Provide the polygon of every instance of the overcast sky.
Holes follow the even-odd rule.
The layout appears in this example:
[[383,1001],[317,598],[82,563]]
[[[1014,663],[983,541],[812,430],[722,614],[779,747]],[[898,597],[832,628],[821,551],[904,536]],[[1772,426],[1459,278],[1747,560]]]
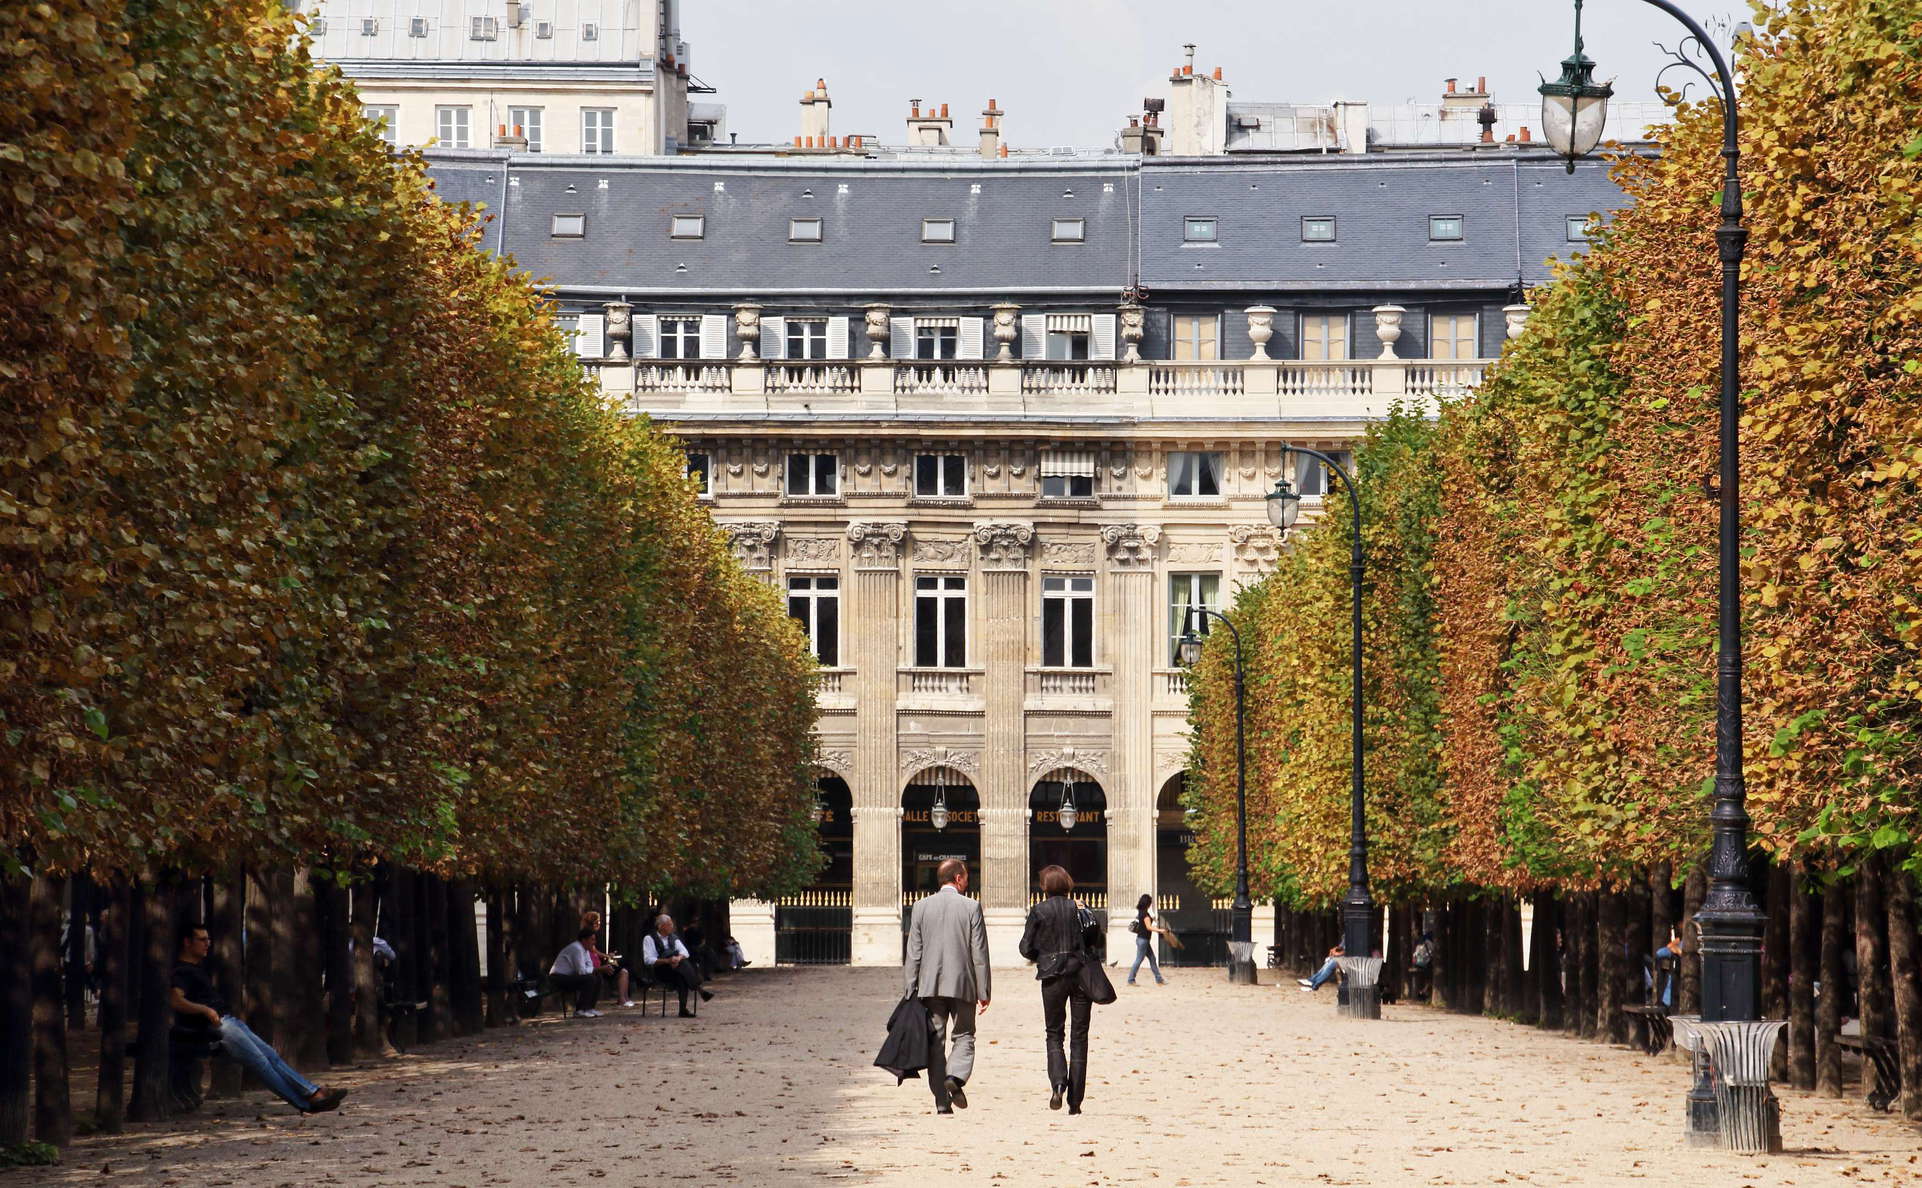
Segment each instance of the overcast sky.
[[[1341,97],[1389,104],[1436,101],[1446,77],[1487,77],[1496,102],[1536,102],[1537,73],[1555,76],[1573,41],[1571,0],[938,0],[683,0],[682,23],[693,70],[728,107],[728,127],[743,142],[786,141],[799,132],[799,97],[820,76],[829,82],[834,135],[865,134],[900,144],[910,99],[952,104],[956,140],[971,142],[987,99],[999,100],[1010,145],[1106,147],[1145,95],[1159,93],[1185,42],[1195,42],[1197,72],[1221,66],[1235,99],[1318,103]],[[1671,17],[1638,0],[1587,0],[1584,23],[1588,54],[1623,99],[1650,99],[1663,55],[1651,43],[1675,44],[1683,30]],[[1682,0],[1685,9],[1704,21],[1746,13],[1746,5],[1725,0]]]

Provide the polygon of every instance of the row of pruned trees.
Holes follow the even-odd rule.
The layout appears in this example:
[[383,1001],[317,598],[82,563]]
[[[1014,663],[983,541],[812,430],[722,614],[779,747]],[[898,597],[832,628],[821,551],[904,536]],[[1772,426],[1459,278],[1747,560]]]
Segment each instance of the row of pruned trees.
[[[1616,167],[1632,205],[1534,297],[1528,327],[1474,395],[1433,418],[1402,412],[1373,427],[1357,459],[1367,525],[1366,720],[1371,867],[1378,896],[1442,909],[1442,950],[1472,954],[1459,969],[1506,968],[1518,896],[1556,923],[1549,964],[1580,999],[1573,1017],[1614,1032],[1606,997],[1589,997],[1590,951],[1616,959],[1628,896],[1649,899],[1632,950],[1657,921],[1686,917],[1681,892],[1700,876],[1713,768],[1719,261],[1714,250],[1721,112],[1715,102],[1682,106],[1657,158],[1627,158]],[[1858,964],[1863,1002],[1823,994],[1824,1009],[1858,1008],[1865,1030],[1899,1042],[1908,1111],[1922,1117],[1922,998],[1919,998],[1914,876],[1922,870],[1922,263],[1913,227],[1922,199],[1922,8],[1915,0],[1791,0],[1742,45],[1744,176],[1751,237],[1744,277],[1744,611],[1748,806],[1755,819],[1758,897],[1771,906],[1770,1001],[1791,1017],[1811,1011],[1812,986],[1852,982]],[[1239,595],[1250,674],[1251,841],[1266,890],[1307,909],[1337,899],[1346,886],[1348,698],[1346,492],[1338,492],[1270,581]],[[1233,691],[1212,648],[1196,695],[1198,859],[1221,882],[1232,857]],[[1815,1080],[1814,1021],[1787,1048],[1795,1080]],[[1516,993],[1488,997],[1444,978],[1449,1003],[1518,1009]],[[1596,995],[1624,982],[1595,974]]]
[[[357,899],[386,870],[399,917],[438,920],[405,889],[424,879],[465,905],[509,887],[616,884],[635,902],[668,888],[715,899],[804,881],[817,861],[810,822],[811,661],[773,592],[741,574],[695,496],[673,441],[609,408],[577,367],[537,285],[478,248],[474,213],[441,204],[418,161],[390,153],[337,73],[317,66],[278,0],[51,0],[0,10],[0,37],[14,66],[0,123],[0,316],[10,328],[0,361],[0,923],[43,952],[52,920],[104,912],[107,953],[140,930],[153,943],[126,950],[133,979],[162,975],[186,903],[229,923],[294,899],[291,949],[260,948],[310,995],[347,948],[303,941],[359,929]],[[30,1049],[9,1043],[0,1077],[0,1147],[26,1137],[23,1061],[42,1060],[38,1092],[53,1093],[61,1030],[46,1024]],[[18,1035],[30,1003],[73,994],[53,954],[24,990],[9,960],[1,1026]],[[62,1110],[46,1109],[41,1133],[60,1140]]]

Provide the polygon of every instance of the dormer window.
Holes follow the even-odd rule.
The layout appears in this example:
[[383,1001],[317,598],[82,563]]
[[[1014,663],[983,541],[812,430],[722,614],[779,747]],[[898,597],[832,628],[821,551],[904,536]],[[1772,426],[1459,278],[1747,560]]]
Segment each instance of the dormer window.
[[470,39],[478,41],[492,41],[498,39],[498,19],[490,16],[472,17]]
[[1460,215],[1430,215],[1429,220],[1429,240],[1439,242],[1461,241],[1465,238],[1464,217]]
[[372,37],[378,35],[380,23],[378,18],[371,17],[361,19],[361,36]]
[[598,24],[589,22],[582,25],[581,38],[584,41],[596,41],[598,38]]
[[429,34],[429,23],[426,17],[411,17],[409,25],[409,36],[415,38],[426,38]]
[[551,236],[559,238],[583,238],[585,229],[585,213],[555,213],[552,218]]
[[1058,244],[1077,244],[1085,242],[1085,219],[1077,217],[1052,218],[1051,225],[1051,242]]
[[1301,221],[1301,241],[1311,243],[1332,243],[1337,241],[1337,219],[1332,216],[1304,216]]
[[921,242],[932,244],[951,244],[955,242],[955,221],[950,218],[923,218],[922,223]]
[[1218,220],[1213,217],[1187,217],[1184,221],[1184,242],[1212,244],[1218,242]]
[[676,215],[671,217],[670,235],[672,239],[699,240],[704,239],[704,215]]
[[823,224],[821,218],[790,218],[789,243],[821,243],[823,239]]

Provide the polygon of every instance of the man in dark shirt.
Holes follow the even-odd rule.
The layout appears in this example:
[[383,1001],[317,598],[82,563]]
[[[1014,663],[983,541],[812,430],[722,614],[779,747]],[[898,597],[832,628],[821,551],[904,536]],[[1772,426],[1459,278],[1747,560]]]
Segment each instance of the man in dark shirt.
[[242,1021],[228,1012],[228,1005],[204,967],[211,942],[207,929],[198,925],[189,925],[181,938],[177,963],[172,976],[171,1004],[180,1027],[197,1031],[210,1039],[218,1037],[222,1052],[251,1071],[268,1087],[297,1109],[307,1113],[335,1110],[346,1095],[346,1090],[321,1088],[303,1077]]

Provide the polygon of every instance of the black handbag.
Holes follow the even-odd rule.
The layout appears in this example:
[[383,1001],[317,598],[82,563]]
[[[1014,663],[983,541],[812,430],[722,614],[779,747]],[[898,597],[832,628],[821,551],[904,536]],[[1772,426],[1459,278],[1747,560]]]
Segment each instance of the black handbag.
[[[1111,981],[1096,958],[1084,952],[1076,975],[1082,993],[1093,1003],[1099,1005],[1111,1004],[1117,1000],[1117,993]],[[1084,949],[1090,935],[1098,935],[1099,925],[1092,911],[1084,906],[1079,906],[1077,923]]]

